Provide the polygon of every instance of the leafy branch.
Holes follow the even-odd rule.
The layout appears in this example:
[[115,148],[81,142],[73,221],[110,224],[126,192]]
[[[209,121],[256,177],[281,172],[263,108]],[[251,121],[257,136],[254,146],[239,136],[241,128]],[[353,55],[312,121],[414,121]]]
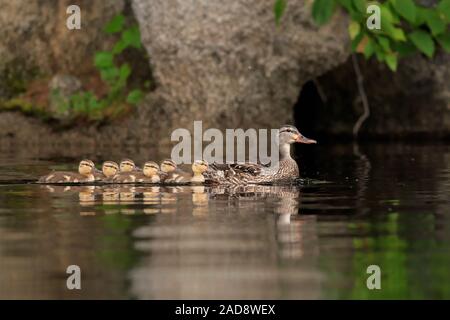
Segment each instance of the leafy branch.
[[[396,71],[399,58],[406,56],[419,51],[431,59],[436,51],[436,47],[440,45],[446,52],[450,52],[450,34],[449,30],[450,18],[450,0],[441,0],[435,7],[425,7],[417,4],[412,0],[389,0],[377,2],[365,0],[314,0],[312,8],[312,15],[318,26],[327,23],[339,8],[349,13],[351,20],[348,30],[352,41],[351,46],[352,51],[361,53],[368,59],[375,55],[378,61],[386,63],[391,70]],[[381,28],[370,30],[367,26],[367,19],[372,15],[366,11],[369,5],[376,5],[380,10],[380,18]],[[287,0],[275,0],[274,12],[277,24],[283,14]]]
[[138,88],[128,91],[127,84],[132,71],[129,63],[117,63],[117,59],[119,55],[129,48],[141,49],[140,31],[137,25],[126,27],[125,18],[122,14],[118,14],[104,27],[104,32],[108,34],[119,34],[119,39],[110,51],[100,51],[95,53],[94,61],[94,65],[99,72],[102,80],[108,87],[108,91],[105,97],[99,98],[91,91],[83,91],[70,96],[67,100],[61,97],[58,92],[52,92],[52,99],[58,103],[60,111],[63,112],[70,110],[77,114],[87,115],[89,118],[97,120],[102,118],[102,114],[105,109],[112,105],[118,105],[126,103],[133,105],[138,104],[143,95],[142,91]]

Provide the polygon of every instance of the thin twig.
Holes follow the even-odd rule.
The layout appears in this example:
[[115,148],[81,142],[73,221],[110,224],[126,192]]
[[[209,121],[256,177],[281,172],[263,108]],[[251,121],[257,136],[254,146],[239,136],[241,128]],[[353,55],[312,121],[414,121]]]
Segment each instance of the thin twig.
[[355,54],[352,54],[352,61],[354,70],[356,75],[359,94],[362,100],[364,111],[355,124],[353,128],[353,135],[356,140],[357,138],[361,127],[365,121],[370,115],[370,108],[367,96],[364,88],[363,77]]
[[327,97],[322,87],[316,77],[315,79],[314,77],[313,81],[314,85],[315,85],[320,98],[323,104],[324,102],[324,105],[327,101]]

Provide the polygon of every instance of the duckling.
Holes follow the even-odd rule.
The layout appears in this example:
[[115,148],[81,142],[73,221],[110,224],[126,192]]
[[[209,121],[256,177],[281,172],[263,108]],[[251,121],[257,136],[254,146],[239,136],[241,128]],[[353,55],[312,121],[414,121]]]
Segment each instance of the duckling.
[[205,178],[203,174],[207,171],[209,167],[208,163],[204,160],[196,160],[192,165],[192,167],[193,175],[189,182],[196,183],[203,183],[205,182]]
[[144,164],[143,171],[141,172],[137,172],[135,176],[135,182],[146,183],[159,183],[160,181],[160,169],[157,163],[156,163],[152,161],[149,161]]
[[91,182],[95,181],[95,177],[94,177],[93,173],[95,166],[91,160],[85,159],[79,162],[78,173],[72,172],[59,171],[53,172],[45,176],[41,177],[38,181],[38,183],[78,183]]
[[103,182],[111,182],[113,177],[119,172],[119,167],[117,163],[113,161],[105,161],[102,165],[102,176],[99,180]]
[[[115,175],[112,179],[113,182],[120,183],[133,183],[137,182],[144,183],[156,183],[160,182],[160,178],[158,173],[159,171],[159,167],[155,162],[149,161],[144,164],[144,171],[122,171]],[[125,164],[126,170],[129,170],[130,166],[129,164]]]
[[205,178],[202,174],[208,170],[208,163],[203,160],[197,160],[192,164],[192,168],[193,174],[188,173],[183,171],[179,169],[175,163],[171,160],[167,159],[161,164],[161,168],[163,172],[167,173],[167,176],[164,181],[171,183],[201,183],[205,182]]
[[177,165],[173,160],[169,159],[165,159],[161,164],[162,177],[161,175],[161,177],[163,182],[170,183],[184,183],[189,182],[191,177],[192,177],[190,174],[183,171],[177,167]]
[[130,172],[137,171],[141,171],[143,170],[138,167],[137,168],[133,160],[129,159],[123,159],[120,163],[120,172]]

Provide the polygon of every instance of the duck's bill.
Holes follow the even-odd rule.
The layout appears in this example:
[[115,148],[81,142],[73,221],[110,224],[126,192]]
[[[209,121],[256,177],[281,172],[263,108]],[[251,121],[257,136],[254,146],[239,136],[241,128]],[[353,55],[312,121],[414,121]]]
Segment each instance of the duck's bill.
[[310,144],[317,144],[317,141],[312,139],[307,138],[301,135],[298,135],[295,140],[297,143]]

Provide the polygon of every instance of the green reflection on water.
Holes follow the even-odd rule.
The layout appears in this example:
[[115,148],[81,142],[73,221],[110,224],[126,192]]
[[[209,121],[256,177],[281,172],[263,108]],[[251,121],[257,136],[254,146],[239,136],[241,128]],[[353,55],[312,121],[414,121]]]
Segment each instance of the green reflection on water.
[[[326,294],[332,298],[359,299],[450,299],[450,264],[449,245],[447,241],[440,241],[434,237],[435,229],[435,216],[429,213],[419,214],[409,214],[393,212],[385,216],[384,221],[372,223],[362,222],[352,222],[347,225],[348,229],[361,232],[371,236],[356,236],[351,240],[353,251],[351,255],[351,262],[347,273],[341,269],[330,273],[332,282],[340,284]],[[366,283],[369,276],[366,272],[369,265],[378,265],[381,270],[381,290],[368,290]]]

